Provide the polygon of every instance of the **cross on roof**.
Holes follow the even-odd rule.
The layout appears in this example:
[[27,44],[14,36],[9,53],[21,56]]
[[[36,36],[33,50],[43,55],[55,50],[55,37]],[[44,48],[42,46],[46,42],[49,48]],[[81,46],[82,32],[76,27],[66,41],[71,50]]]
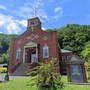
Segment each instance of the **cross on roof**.
[[34,11],[33,16],[36,17],[37,15],[37,8],[35,6],[33,9]]

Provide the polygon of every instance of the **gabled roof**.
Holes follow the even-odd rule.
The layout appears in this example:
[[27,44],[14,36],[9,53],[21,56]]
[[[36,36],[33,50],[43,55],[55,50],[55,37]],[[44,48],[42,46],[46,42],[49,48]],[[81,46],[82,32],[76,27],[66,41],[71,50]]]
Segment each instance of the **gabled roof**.
[[71,59],[66,62],[71,63],[75,63],[73,64],[78,63],[84,63],[85,61],[85,59],[81,59],[78,55],[72,55]]

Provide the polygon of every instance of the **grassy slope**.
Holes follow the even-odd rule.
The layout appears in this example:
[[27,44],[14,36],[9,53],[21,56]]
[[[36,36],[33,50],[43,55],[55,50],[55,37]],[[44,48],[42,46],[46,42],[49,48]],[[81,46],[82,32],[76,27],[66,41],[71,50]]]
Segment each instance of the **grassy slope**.
[[[31,80],[31,78],[29,77],[17,77],[19,78],[14,78],[8,82],[2,83],[0,83],[0,90],[36,90],[36,86],[32,86],[32,87],[27,85],[29,80],[31,84],[32,83],[35,81]],[[90,90],[90,85],[79,85],[69,84],[65,84],[65,88],[62,90]],[[66,82],[66,77],[64,77],[63,76],[62,81],[66,83],[67,81]]]

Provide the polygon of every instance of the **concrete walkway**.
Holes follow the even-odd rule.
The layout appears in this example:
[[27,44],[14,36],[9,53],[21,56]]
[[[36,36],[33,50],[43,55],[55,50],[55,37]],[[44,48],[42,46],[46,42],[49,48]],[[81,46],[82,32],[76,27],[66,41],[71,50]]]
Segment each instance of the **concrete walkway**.
[[1,74],[3,73],[0,73],[0,81],[4,81],[4,78],[6,74],[5,73]]
[[[0,73],[0,81],[4,81],[4,80],[6,73]],[[15,78],[26,77],[28,76],[10,76],[9,74],[9,79],[12,80]]]

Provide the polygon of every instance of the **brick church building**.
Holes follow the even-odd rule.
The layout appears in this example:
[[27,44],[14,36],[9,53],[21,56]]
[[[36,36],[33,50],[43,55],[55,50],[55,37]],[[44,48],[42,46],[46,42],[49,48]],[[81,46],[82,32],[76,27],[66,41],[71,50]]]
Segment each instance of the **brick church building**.
[[[9,61],[8,69],[10,74],[13,75],[26,75],[26,71],[29,69],[31,69],[36,66],[36,62],[49,63],[50,60],[57,60],[57,64],[54,68],[54,71],[58,73],[65,74],[67,74],[68,78],[68,81],[75,82],[86,82],[86,78],[84,62],[86,61],[80,59],[78,56],[72,54],[72,52],[67,50],[60,49],[58,41],[57,34],[55,31],[51,32],[47,32],[42,30],[41,27],[41,23],[38,17],[36,17],[28,20],[27,29],[24,33],[19,36],[19,37],[12,39],[10,48]],[[57,59],[52,59],[52,58],[56,58]]]
[[[61,62],[62,60],[62,56],[64,60],[68,59],[66,58],[70,56],[72,52],[67,52],[62,50],[58,47],[58,42],[57,35],[55,31],[53,32],[47,32],[42,30],[41,27],[41,23],[38,17],[33,18],[28,20],[27,30],[17,38],[16,38],[11,41],[10,51],[9,60],[9,68],[8,68],[10,73],[19,72],[20,72],[20,75],[23,68],[23,71],[25,67],[31,66],[36,62],[48,62],[53,58],[57,58],[57,67],[55,69],[56,72],[58,72],[62,71],[66,69],[65,66],[65,64]],[[26,63],[27,63],[27,65],[23,65]],[[19,71],[16,70],[19,69]],[[64,69],[63,67],[64,64]],[[66,55],[65,53],[66,52]],[[64,56],[63,54],[64,53]]]

